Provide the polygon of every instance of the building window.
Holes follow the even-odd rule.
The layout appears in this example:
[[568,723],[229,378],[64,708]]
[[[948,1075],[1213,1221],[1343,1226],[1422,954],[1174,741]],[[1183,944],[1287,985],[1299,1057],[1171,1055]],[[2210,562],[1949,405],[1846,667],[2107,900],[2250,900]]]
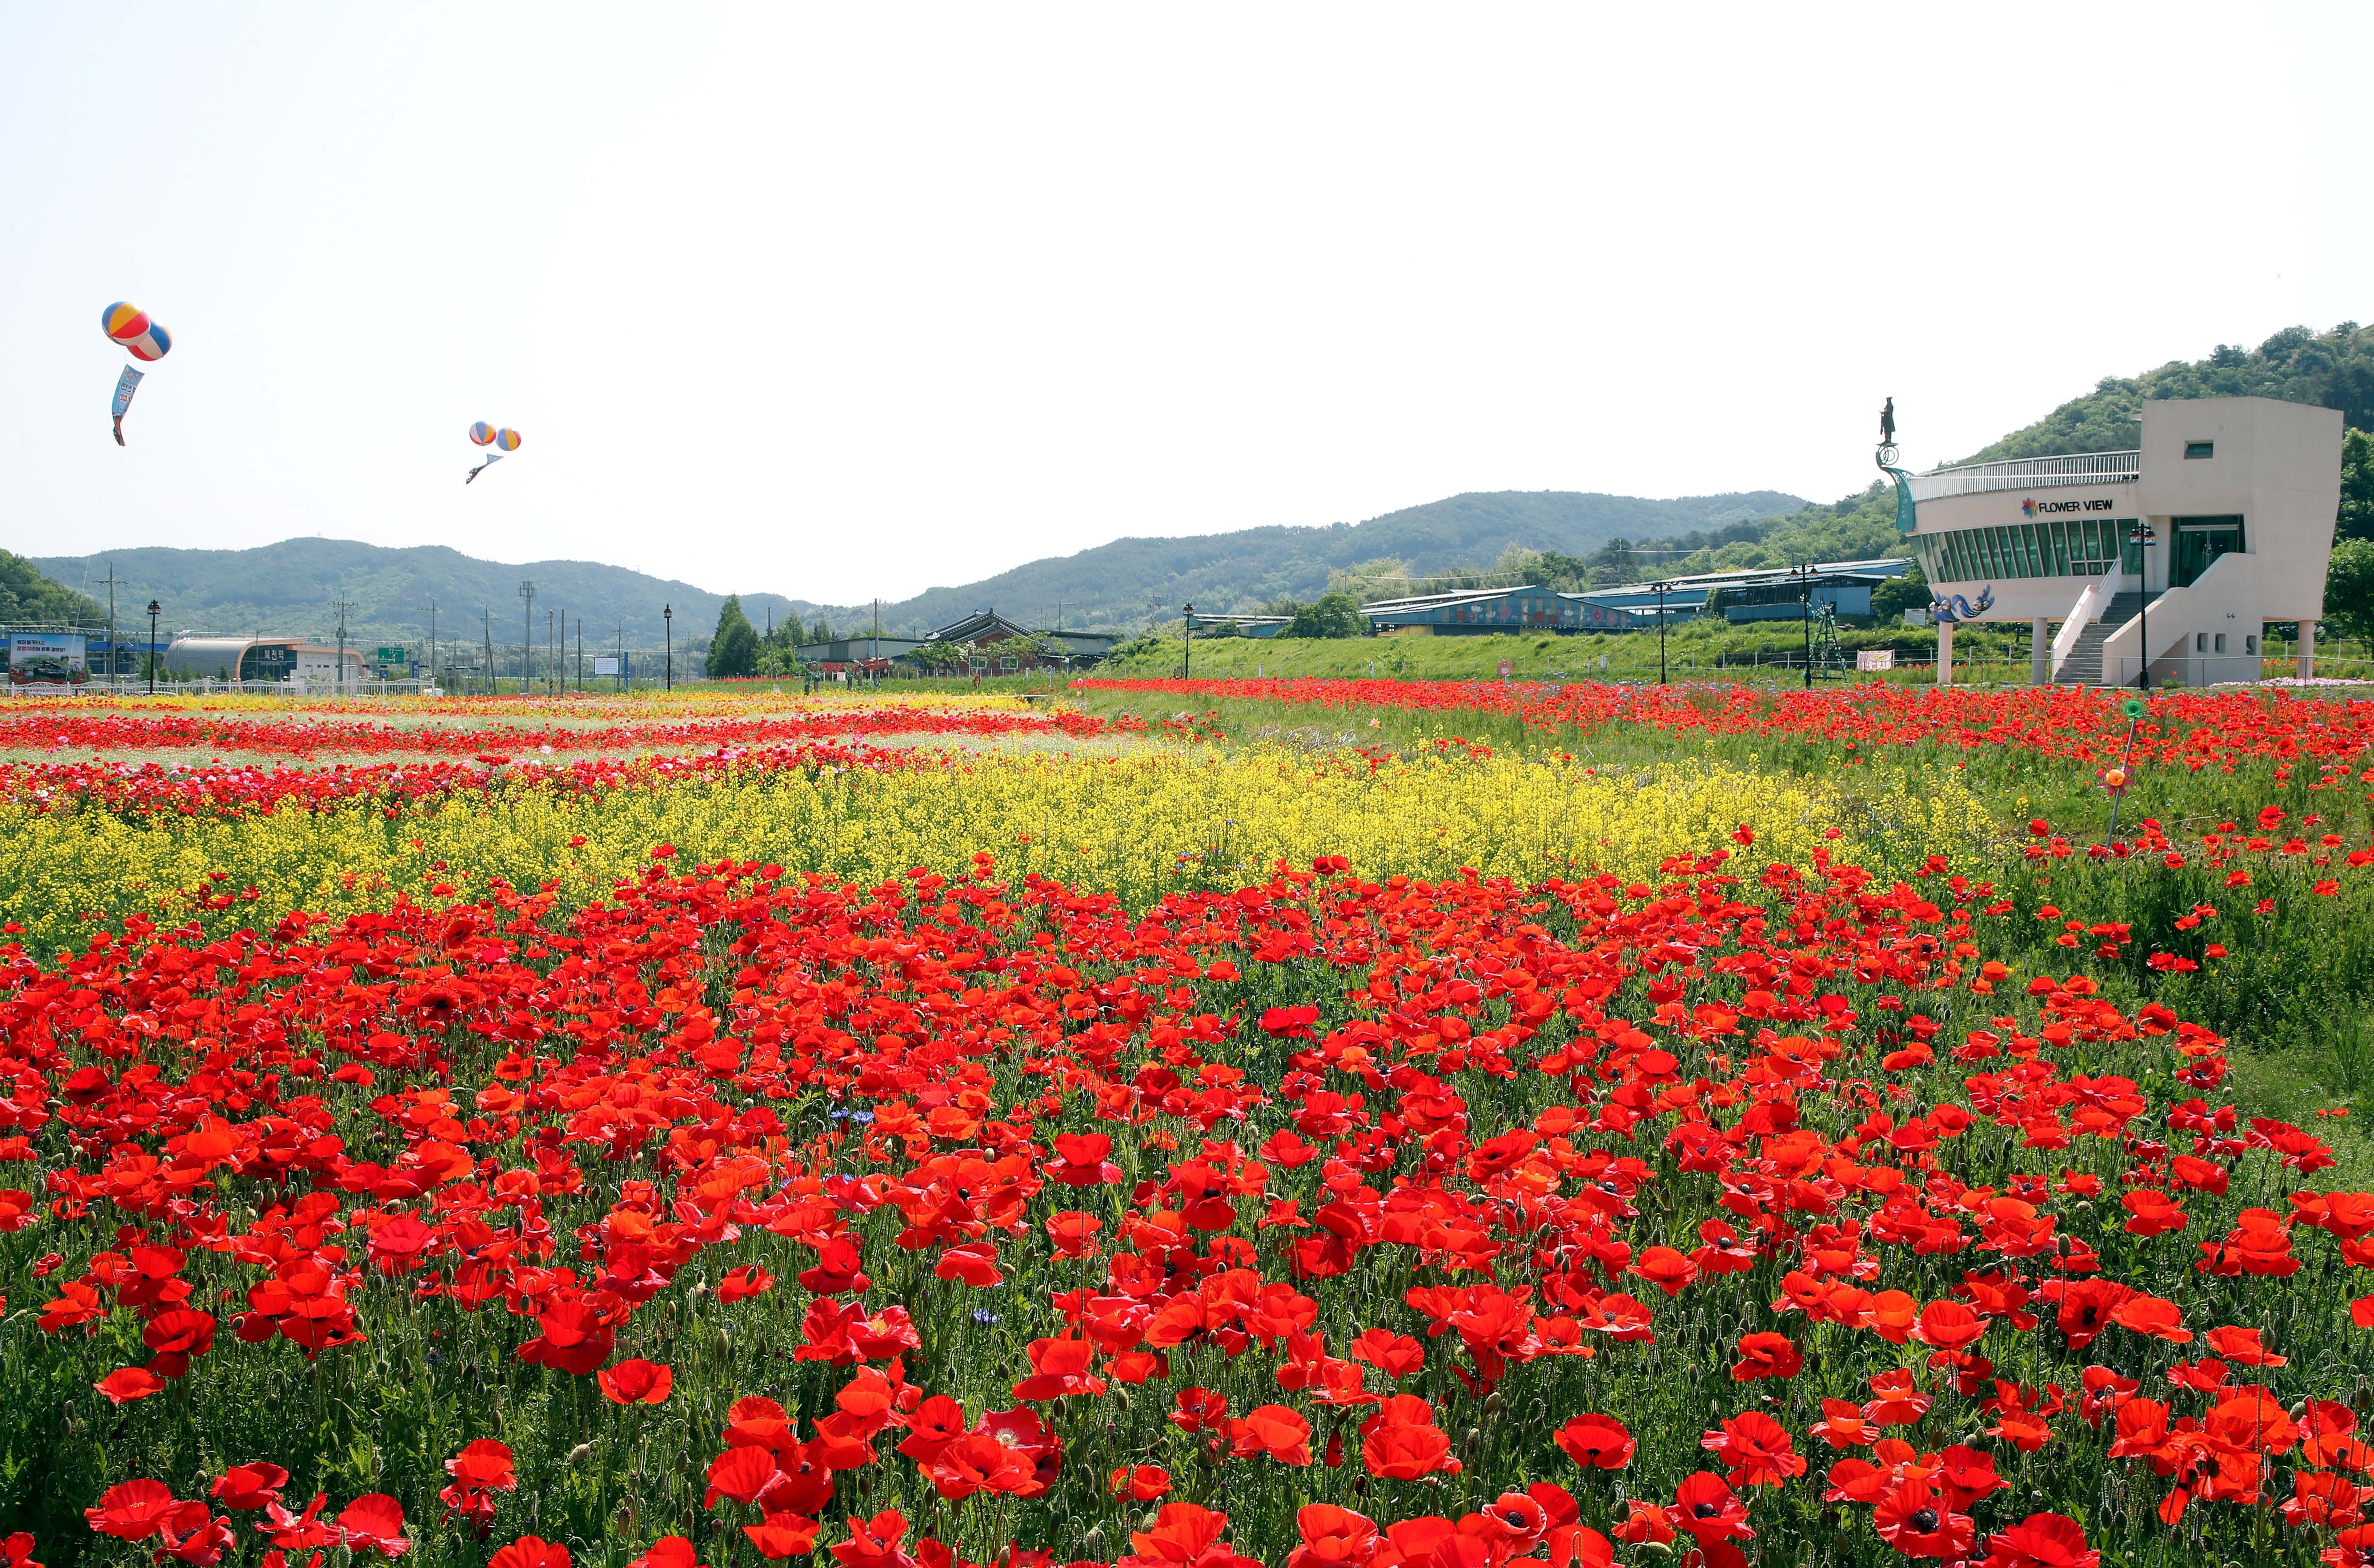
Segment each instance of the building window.
[[2195,645],[2196,653],[2208,651],[2208,633],[2196,633]]
[[2195,459],[2210,459],[2214,457],[2215,442],[2210,440],[2192,440],[2185,443],[2184,457],[2189,460]]
[[1008,655],[1001,657],[999,663],[1001,670],[1007,673],[1016,672],[1019,666],[1019,661],[1016,656]]
[[2245,634],[2245,654],[2255,655],[2259,652],[2259,637],[2254,634]]
[[2215,634],[2214,638],[2214,652],[2220,654],[2226,653],[2227,634]]

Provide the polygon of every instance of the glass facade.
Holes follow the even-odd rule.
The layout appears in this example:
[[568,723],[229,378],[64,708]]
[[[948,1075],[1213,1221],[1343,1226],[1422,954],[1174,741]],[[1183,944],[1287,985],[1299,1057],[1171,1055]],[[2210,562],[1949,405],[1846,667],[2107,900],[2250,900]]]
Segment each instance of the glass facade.
[[1915,542],[1924,576],[1931,581],[1969,582],[2025,578],[2099,577],[2120,554],[2125,532],[2133,526],[2133,519],[2072,519],[1915,535]]

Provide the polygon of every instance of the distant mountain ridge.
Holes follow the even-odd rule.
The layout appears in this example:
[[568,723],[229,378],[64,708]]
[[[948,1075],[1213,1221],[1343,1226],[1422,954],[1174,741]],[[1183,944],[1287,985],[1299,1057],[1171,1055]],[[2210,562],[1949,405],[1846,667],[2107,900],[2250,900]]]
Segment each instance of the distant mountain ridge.
[[[1804,501],[1775,491],[1663,500],[1568,492],[1506,492],[1461,495],[1352,525],[1271,527],[1179,538],[1125,538],[1068,556],[1036,560],[977,583],[934,590],[881,607],[886,633],[921,633],[986,606],[1029,624],[1127,630],[1191,599],[1222,611],[1284,595],[1315,596],[1334,569],[1383,556],[1404,558],[1417,573],[1493,559],[1509,545],[1585,550],[1628,532],[1721,524],[1801,508]],[[515,566],[479,560],[444,546],[390,547],[311,536],[241,551],[146,547],[32,559],[41,574],[78,592],[114,571],[120,624],[129,625],[131,606],[157,597],[166,606],[160,629],[331,636],[340,596],[349,601],[348,643],[416,642],[427,634],[433,598],[441,638],[480,637],[484,610],[499,651],[522,640],[521,581],[535,581],[534,639],[542,647],[546,609],[583,620],[588,650],[624,639],[630,648],[658,648],[664,640],[662,605],[675,608],[675,639],[688,648],[713,630],[725,594],[599,563],[552,560]],[[820,613],[843,631],[872,612],[748,591],[740,594],[745,613],[758,627],[793,614],[811,626]]]
[[[336,600],[347,598],[348,644],[416,643],[428,634],[433,600],[440,640],[479,642],[488,625],[498,649],[517,649],[523,631],[520,583],[533,580],[537,590],[531,614],[535,645],[543,649],[550,610],[557,638],[563,613],[573,626],[582,617],[588,653],[624,641],[632,649],[660,648],[668,638],[662,609],[674,608],[674,641],[684,646],[711,633],[726,595],[600,563],[553,560],[514,565],[482,561],[444,546],[385,547],[352,541],[309,536],[244,550],[146,547],[32,559],[41,574],[76,591],[114,574],[119,625],[128,626],[151,596],[163,603],[159,632],[271,633],[331,638],[337,625]],[[758,625],[813,607],[774,594],[743,594],[745,611]],[[103,611],[103,586],[94,596]]]

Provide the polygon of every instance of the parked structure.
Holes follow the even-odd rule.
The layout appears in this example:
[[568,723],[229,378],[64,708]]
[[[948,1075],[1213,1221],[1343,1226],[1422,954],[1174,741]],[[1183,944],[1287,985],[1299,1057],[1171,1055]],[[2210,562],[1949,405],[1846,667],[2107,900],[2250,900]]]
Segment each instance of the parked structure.
[[[2126,685],[2178,681],[2189,685],[2260,680],[2263,629],[2269,622],[2298,623],[2300,675],[2309,675],[2338,506],[2343,417],[2337,411],[2262,397],[2157,401],[2144,404],[2137,449],[1962,465],[1907,477],[1916,521],[1910,540],[1937,600],[1961,620],[2030,621],[2034,632],[2034,680]],[[1939,681],[1951,682],[1952,618],[1939,621]]]

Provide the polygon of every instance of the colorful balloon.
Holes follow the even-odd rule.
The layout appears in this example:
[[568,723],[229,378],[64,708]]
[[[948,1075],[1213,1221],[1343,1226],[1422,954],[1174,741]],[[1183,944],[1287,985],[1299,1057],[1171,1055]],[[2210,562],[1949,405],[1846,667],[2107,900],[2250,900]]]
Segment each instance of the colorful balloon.
[[473,443],[483,447],[496,439],[496,427],[484,421],[478,421],[472,424],[468,430],[469,439]]
[[129,302],[118,301],[108,306],[102,313],[102,329],[111,339],[119,343],[127,343],[145,334],[150,330],[151,322],[147,313]]
[[504,452],[515,451],[521,444],[521,438],[517,431],[505,427],[496,431],[495,444]]
[[149,320],[144,332],[135,336],[121,341],[135,358],[144,361],[155,361],[162,358],[171,348],[170,336],[161,323]]

